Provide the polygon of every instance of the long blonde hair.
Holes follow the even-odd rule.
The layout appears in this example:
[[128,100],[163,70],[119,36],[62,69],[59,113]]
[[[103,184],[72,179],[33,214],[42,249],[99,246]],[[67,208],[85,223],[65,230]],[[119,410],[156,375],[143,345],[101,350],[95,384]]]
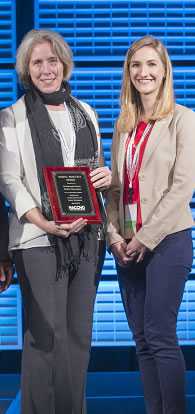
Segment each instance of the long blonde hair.
[[142,111],[142,105],[139,93],[135,88],[131,81],[129,68],[132,57],[136,51],[145,46],[151,46],[158,54],[164,67],[165,74],[156,102],[155,108],[150,120],[154,120],[161,119],[165,117],[174,110],[174,98],[172,74],[172,65],[169,58],[168,53],[164,45],[157,39],[151,36],[145,36],[134,42],[128,50],[125,59],[123,71],[123,79],[120,98],[121,106],[121,111],[117,123],[117,128],[119,132],[127,132],[133,129],[136,125]]

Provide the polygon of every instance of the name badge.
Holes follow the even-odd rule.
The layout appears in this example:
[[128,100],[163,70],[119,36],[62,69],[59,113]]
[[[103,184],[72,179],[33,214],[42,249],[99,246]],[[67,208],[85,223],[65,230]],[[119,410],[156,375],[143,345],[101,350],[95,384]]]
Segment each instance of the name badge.
[[132,203],[134,204],[126,204],[125,207],[125,231],[127,231],[127,233],[130,229],[131,233],[133,230],[134,234],[136,232],[137,214],[137,203]]

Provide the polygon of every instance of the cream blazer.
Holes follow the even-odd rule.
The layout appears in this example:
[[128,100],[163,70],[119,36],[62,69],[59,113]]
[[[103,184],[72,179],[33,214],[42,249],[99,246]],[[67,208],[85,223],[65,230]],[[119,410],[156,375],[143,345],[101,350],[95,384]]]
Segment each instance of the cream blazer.
[[[174,113],[161,120],[156,121],[148,140],[145,150],[141,167],[139,174],[139,181],[140,197],[142,220],[142,227],[136,234],[136,238],[152,251],[168,234],[189,228],[193,225],[193,221],[189,205],[195,186],[195,114],[192,110],[180,105],[176,105]],[[107,195],[108,232],[107,237],[109,246],[124,239],[123,177],[124,173],[125,145],[129,133],[118,134],[116,131],[113,136],[112,153],[112,183]]]
[[[33,208],[37,207],[41,209],[41,198],[38,180],[35,157],[31,135],[26,113],[25,105],[22,97],[13,105],[1,111],[0,112],[0,190],[4,196],[9,202],[12,208],[10,216],[9,249],[15,249],[26,243],[42,236],[46,236],[43,230],[31,223],[23,220],[23,215]],[[99,130],[95,114],[91,107],[84,102],[80,102],[90,117],[96,130],[100,154],[100,139]],[[47,237],[43,238],[44,244],[49,245]]]

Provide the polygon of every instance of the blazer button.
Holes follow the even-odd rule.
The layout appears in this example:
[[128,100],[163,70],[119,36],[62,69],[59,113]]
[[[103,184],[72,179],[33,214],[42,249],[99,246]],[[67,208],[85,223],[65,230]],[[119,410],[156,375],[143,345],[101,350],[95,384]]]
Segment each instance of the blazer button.
[[145,197],[141,198],[141,203],[146,204],[147,202],[147,198],[143,198]]

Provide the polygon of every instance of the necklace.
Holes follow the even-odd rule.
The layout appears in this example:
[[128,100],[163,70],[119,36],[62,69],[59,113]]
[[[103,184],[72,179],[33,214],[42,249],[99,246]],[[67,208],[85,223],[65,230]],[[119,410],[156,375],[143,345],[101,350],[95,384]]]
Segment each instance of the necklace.
[[74,163],[74,157],[76,141],[75,131],[73,127],[72,120],[70,114],[68,110],[65,105],[65,111],[49,111],[49,114],[52,127],[53,133],[55,139],[60,142],[62,150],[64,161],[64,162],[66,166],[75,164]]

